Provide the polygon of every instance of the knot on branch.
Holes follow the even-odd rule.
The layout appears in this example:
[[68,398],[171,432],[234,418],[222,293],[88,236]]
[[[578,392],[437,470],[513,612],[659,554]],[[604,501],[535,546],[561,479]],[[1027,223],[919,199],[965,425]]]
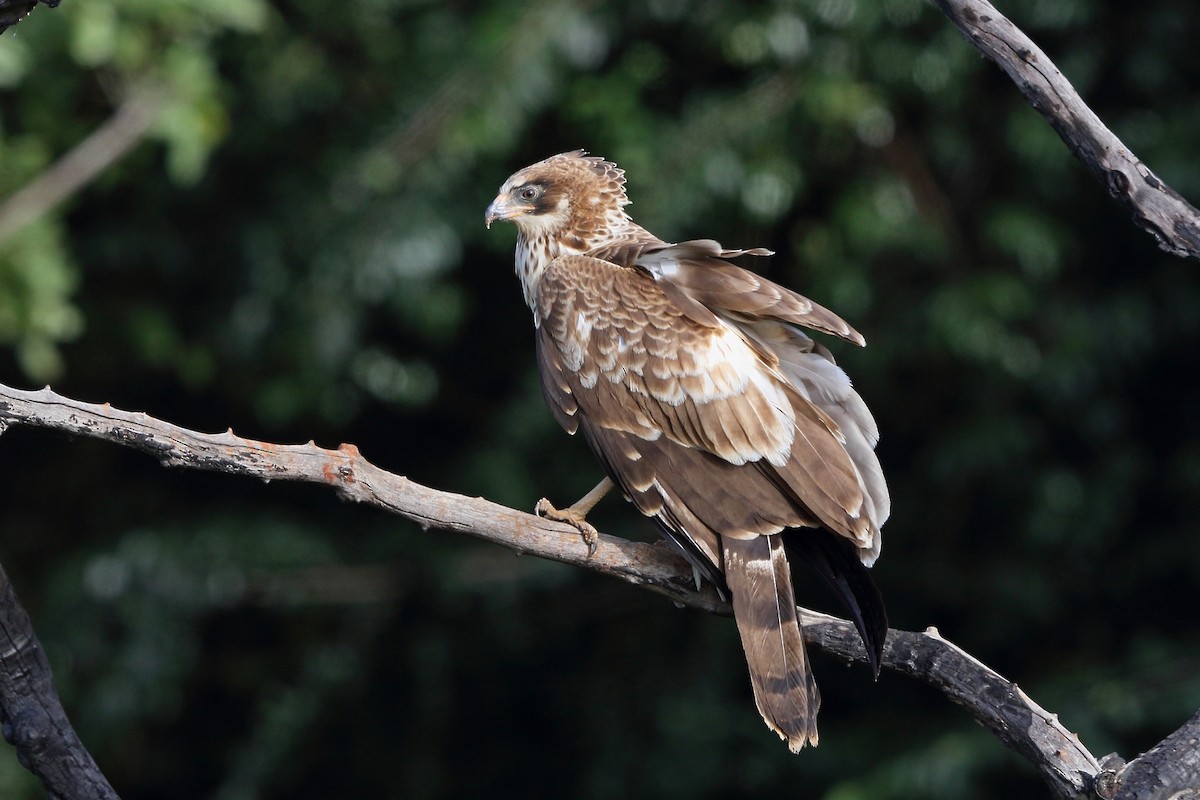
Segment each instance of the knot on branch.
[[1174,230],[1177,237],[1186,242],[1196,251],[1200,251],[1200,225],[1188,220],[1180,219],[1175,221]]
[[1096,795],[1103,800],[1112,800],[1116,796],[1122,785],[1121,772],[1126,765],[1125,759],[1114,753],[1106,756],[1100,760],[1101,771],[1095,776],[1093,788]]
[[4,723],[4,738],[17,748],[19,762],[28,769],[30,764],[37,761],[54,743],[53,734],[55,727],[50,716],[44,709],[34,706],[28,706],[13,713]]
[[1130,193],[1130,182],[1127,176],[1120,169],[1109,169],[1106,174],[1106,181],[1108,190],[1111,196],[1117,199],[1125,198]]

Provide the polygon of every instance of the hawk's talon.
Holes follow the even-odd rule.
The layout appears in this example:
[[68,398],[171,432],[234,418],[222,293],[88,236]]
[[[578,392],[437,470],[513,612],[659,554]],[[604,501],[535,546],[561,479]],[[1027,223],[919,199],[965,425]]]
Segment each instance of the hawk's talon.
[[598,549],[598,531],[591,524],[586,521],[585,514],[572,508],[558,509],[552,505],[547,498],[541,498],[535,506],[535,514],[540,517],[568,524],[576,528],[588,549],[588,558],[592,557]]

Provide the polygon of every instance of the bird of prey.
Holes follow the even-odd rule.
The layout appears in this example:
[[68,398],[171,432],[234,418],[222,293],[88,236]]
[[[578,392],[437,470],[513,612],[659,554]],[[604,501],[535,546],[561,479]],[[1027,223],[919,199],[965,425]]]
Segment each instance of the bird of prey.
[[729,258],[772,255],[764,249],[729,250],[708,238],[669,244],[638,225],[628,216],[624,172],[611,162],[576,150],[554,156],[513,173],[486,210],[485,221],[509,220],[517,225],[516,270],[536,327],[536,350],[544,395],[554,416],[569,434],[581,433],[608,477],[576,504],[560,511],[542,499],[538,513],[574,524],[593,548],[596,534],[584,516],[614,484],[639,511],[655,520],[663,536],[731,601],[748,664],[756,704],[765,721],[795,752],[818,741],[816,719],[820,698],[806,657],[788,559],[809,562],[851,611],[876,677],[888,624],[882,600],[867,570],[880,552],[880,529],[890,513],[889,495],[874,448],[879,435],[872,415],[828,350],[801,330],[805,327],[863,345],[863,337],[834,313],[802,296],[729,262]]

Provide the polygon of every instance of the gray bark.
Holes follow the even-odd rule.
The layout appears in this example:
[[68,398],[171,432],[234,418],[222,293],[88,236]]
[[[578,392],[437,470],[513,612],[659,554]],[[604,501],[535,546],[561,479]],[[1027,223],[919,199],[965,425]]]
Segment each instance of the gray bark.
[[1001,67],[1025,98],[1047,121],[1063,140],[1068,148],[1107,189],[1110,195],[1131,213],[1136,223],[1152,235],[1163,250],[1180,257],[1200,258],[1200,212],[1154,174],[1100,119],[1087,105],[1058,68],[1033,41],[985,0],[937,0],[938,6],[980,52]]

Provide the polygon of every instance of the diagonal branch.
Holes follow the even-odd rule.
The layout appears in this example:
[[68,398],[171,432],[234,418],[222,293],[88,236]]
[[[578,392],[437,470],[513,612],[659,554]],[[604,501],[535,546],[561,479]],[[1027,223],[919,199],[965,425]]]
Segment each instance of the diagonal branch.
[[19,760],[40,779],[51,797],[67,800],[115,800],[117,796],[82,743],[68,720],[55,689],[47,657],[35,635],[28,615],[20,603],[6,573],[0,567],[0,717],[3,721],[3,737],[16,747]]
[[60,0],[0,0],[0,34],[8,28],[17,24],[30,14],[34,8],[39,2],[50,7],[57,7]]
[[[1101,768],[1097,760],[1071,731],[1062,725],[1057,716],[1039,705],[1017,686],[939,634],[935,627],[920,633],[889,629],[882,664],[886,668],[929,684],[964,709],[1003,744],[1033,765],[1057,798],[1093,798],[1092,789]],[[857,631],[848,621],[801,609],[806,640],[827,653],[850,660],[865,661]]]
[[[146,452],[166,466],[200,469],[271,480],[287,480],[328,485],[346,499],[378,506],[428,528],[468,534],[529,554],[592,569],[662,594],[679,604],[728,616],[730,608],[710,587],[695,591],[690,566],[668,549],[602,535],[592,557],[575,528],[479,499],[428,488],[370,464],[353,445],[344,444],[334,451],[313,444],[279,445],[242,438],[229,431],[217,435],[195,432],[146,415],[72,400],[45,389],[33,393],[0,386],[0,432],[8,425],[26,425],[97,438]],[[1082,798],[1088,795],[1101,767],[1076,736],[1010,682],[930,629],[923,633],[889,630],[882,665],[930,684],[967,710],[1003,743],[1031,762],[1060,798]],[[802,610],[806,638],[819,649],[848,661],[866,662],[865,652],[853,624],[842,619]]]
[[[1130,149],[1091,110],[1053,62],[1027,35],[985,0],[935,0],[942,11],[981,53],[1001,67],[1029,103],[1043,116],[1072,152],[1133,216],[1136,223],[1152,235],[1162,249],[1174,255],[1200,259],[1200,212],[1144,165]],[[1105,758],[1089,789],[1095,796],[1110,800],[1159,800],[1195,795],[1200,786],[1200,712],[1144,755],[1127,764],[1115,754]]]
[[1132,214],[1136,223],[1155,238],[1162,249],[1176,256],[1200,259],[1200,212],[1154,174],[1092,111],[1057,67],[1033,41],[985,0],[936,0],[939,7],[973,45],[1005,71],[1029,103],[1042,114],[1067,145],[1070,150],[1108,190],[1110,195]]
[[167,466],[191,468],[270,480],[284,480],[328,485],[345,499],[377,506],[417,523],[424,529],[436,528],[483,538],[522,553],[589,568],[656,591],[681,604],[716,613],[730,613],[728,607],[711,588],[697,594],[690,570],[682,559],[664,549],[603,535],[595,558],[589,559],[577,529],[478,498],[434,490],[368,463],[353,444],[344,444],[334,451],[313,444],[283,445],[241,438],[229,430],[218,435],[195,432],[146,415],[73,400],[46,389],[34,393],[0,386],[0,426],[22,424],[101,439],[148,453]]
[[38,218],[91,182],[107,167],[121,158],[143,138],[156,119],[166,96],[160,88],[144,86],[134,90],[111,117],[38,177],[14,193],[0,205],[0,241],[4,240]]
[[1200,711],[1189,721],[1150,750],[1128,764],[1123,764],[1119,757],[1107,756],[1102,764],[1105,768],[1098,780],[1096,794],[1105,800],[1186,800],[1200,796]]

